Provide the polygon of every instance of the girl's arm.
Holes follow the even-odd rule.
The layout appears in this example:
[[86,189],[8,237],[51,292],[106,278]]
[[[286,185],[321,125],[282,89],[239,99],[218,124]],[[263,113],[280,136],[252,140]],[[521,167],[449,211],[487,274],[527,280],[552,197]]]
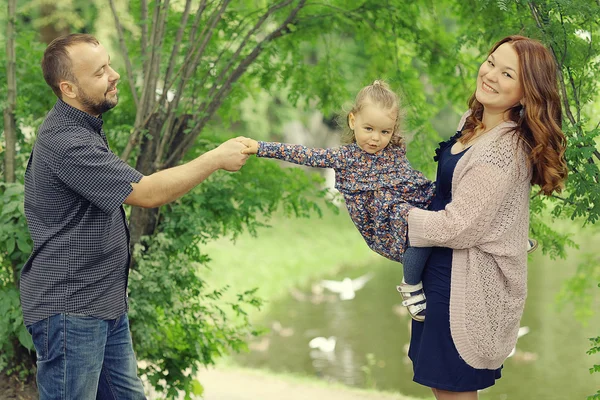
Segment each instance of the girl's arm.
[[340,149],[332,149],[310,148],[305,146],[272,142],[267,142],[257,141],[250,139],[245,139],[240,141],[248,147],[241,153],[248,154],[255,154],[259,157],[272,158],[307,166],[322,168],[333,168],[337,169],[343,164],[343,156]]

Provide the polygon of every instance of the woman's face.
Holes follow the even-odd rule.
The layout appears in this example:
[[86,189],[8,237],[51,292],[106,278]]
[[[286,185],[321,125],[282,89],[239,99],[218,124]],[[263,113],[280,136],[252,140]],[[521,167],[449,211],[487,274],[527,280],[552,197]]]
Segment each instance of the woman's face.
[[524,94],[522,86],[520,82],[520,74],[519,59],[516,51],[510,43],[502,43],[487,59],[480,67],[477,79],[476,99],[484,106],[484,112],[503,113],[509,109],[517,105],[522,99]]

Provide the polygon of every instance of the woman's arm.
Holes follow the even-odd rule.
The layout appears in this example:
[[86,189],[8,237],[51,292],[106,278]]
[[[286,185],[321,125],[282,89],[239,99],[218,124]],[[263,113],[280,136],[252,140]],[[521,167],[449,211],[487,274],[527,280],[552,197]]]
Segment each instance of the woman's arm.
[[[408,217],[410,245],[418,247],[436,246],[463,249],[476,246],[481,243],[482,238],[489,234],[490,229],[510,229],[510,227],[492,227],[491,225],[504,205],[506,196],[513,196],[515,191],[522,191],[526,202],[529,191],[529,185],[520,172],[528,168],[523,154],[518,153],[507,138],[501,138],[496,142],[488,144],[486,149],[472,156],[477,158],[470,161],[455,188],[452,201],[441,211],[431,211],[412,209]],[[519,207],[517,200],[513,207]],[[513,209],[507,209],[503,212],[511,212]]]

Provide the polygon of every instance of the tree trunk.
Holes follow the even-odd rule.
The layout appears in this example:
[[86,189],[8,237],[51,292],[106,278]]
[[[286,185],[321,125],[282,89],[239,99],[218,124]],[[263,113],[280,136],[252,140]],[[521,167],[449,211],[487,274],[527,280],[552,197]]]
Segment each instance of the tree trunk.
[[[156,172],[156,167],[155,158],[159,141],[159,134],[165,122],[159,115],[154,114],[147,125],[148,131],[153,133],[149,135],[143,135],[140,150],[136,165],[136,169],[145,175],[149,175]],[[130,231],[130,241],[132,251],[134,245],[140,242],[142,236],[150,235],[154,234],[159,222],[159,214],[160,208],[147,209],[135,206],[132,210],[129,223]],[[173,140],[168,149],[176,148],[179,143],[186,136],[185,132],[189,123],[192,119],[192,115],[184,115],[177,118],[174,125],[176,131],[173,135]],[[178,165],[183,158],[183,154],[179,154],[173,164],[166,166],[169,168]]]
[[[41,38],[44,43],[49,44],[56,38],[70,33],[69,27],[65,23],[65,27],[59,29],[53,24],[48,24],[40,28],[40,34]],[[56,13],[56,6],[51,2],[44,2],[41,6],[41,18],[51,16]]]
[[[156,172],[155,159],[160,136],[161,126],[160,116],[155,113],[150,118],[145,128],[150,134],[142,135],[141,139],[140,152],[135,166],[138,171],[145,175],[150,175]],[[159,208],[148,209],[140,207],[133,207],[130,218],[130,245],[132,249],[134,245],[140,242],[142,236],[151,235],[155,230]]]
[[16,67],[15,42],[16,0],[8,0],[8,20],[6,32],[7,77],[7,89],[8,89],[6,106],[4,109],[4,129],[6,145],[4,160],[5,176],[5,182],[11,183],[15,182],[16,125],[15,111],[16,105]]

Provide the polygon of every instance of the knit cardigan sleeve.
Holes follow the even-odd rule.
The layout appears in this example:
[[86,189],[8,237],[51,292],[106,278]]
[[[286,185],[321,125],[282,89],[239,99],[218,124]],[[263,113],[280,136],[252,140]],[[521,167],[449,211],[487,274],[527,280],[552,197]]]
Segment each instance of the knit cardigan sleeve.
[[473,153],[462,161],[468,162],[460,172],[457,164],[458,177],[453,178],[452,201],[442,211],[428,211],[415,208],[410,211],[408,219],[410,243],[417,248],[431,246],[464,249],[480,245],[489,238],[490,227],[503,203],[505,196],[520,179],[520,167],[516,153],[515,142],[512,132],[505,132],[475,145],[469,150]]

